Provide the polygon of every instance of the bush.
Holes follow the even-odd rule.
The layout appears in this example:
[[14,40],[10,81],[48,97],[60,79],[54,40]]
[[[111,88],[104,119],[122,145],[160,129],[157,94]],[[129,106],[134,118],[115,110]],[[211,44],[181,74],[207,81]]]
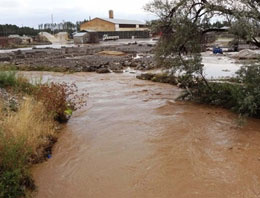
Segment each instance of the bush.
[[18,92],[23,92],[28,94],[32,94],[36,87],[30,83],[29,82],[28,80],[20,75],[16,75],[18,74],[14,71],[0,71],[0,88],[11,88],[15,91]]
[[61,83],[57,83],[51,82],[53,83],[38,84],[34,85],[30,83],[27,79],[20,75],[17,75],[15,71],[0,71],[0,87],[8,89],[18,93],[33,95],[35,99],[42,102],[50,115],[52,115],[53,119],[60,122],[66,122],[69,118],[71,116],[72,112],[80,108],[86,104],[86,94],[80,94],[82,95],[77,94],[78,90],[76,84]]
[[27,159],[30,154],[28,151],[29,150],[24,144],[23,140],[17,140],[11,137],[7,137],[3,132],[0,132],[0,197],[21,197],[25,195],[25,188],[33,190],[34,188],[33,182],[30,178],[30,175],[27,168],[28,164],[27,163]]
[[39,87],[36,94],[35,93],[36,100],[38,100],[42,102],[46,108],[49,114],[57,121],[61,122],[66,122],[71,115],[73,110],[74,111],[80,108],[84,105],[86,104],[85,98],[85,94],[77,95],[78,90],[76,85],[74,84],[60,83],[55,83],[51,82],[53,83],[39,85]]
[[8,112],[8,115],[3,118],[1,125],[3,129],[8,136],[13,138],[17,140],[22,139],[24,144],[31,149],[33,153],[36,153],[39,146],[44,144],[48,141],[46,137],[50,136],[54,136],[55,132],[54,130],[55,126],[53,119],[49,116],[45,107],[42,103],[38,102],[31,98],[27,98],[20,106],[17,112]]
[[230,82],[225,81],[219,82],[208,82],[203,79],[196,77],[191,78],[189,75],[185,75],[176,77],[172,75],[164,74],[154,74],[148,73],[137,76],[138,79],[146,80],[150,80],[156,82],[168,83],[174,85],[178,84],[178,86],[185,89],[184,93],[178,99],[184,99],[219,106],[230,109],[238,113],[242,116],[248,116],[260,118],[260,65],[256,64],[255,65],[245,66],[240,69],[237,73],[237,77],[232,78]]
[[239,104],[236,108],[236,110],[242,114],[248,115],[249,116],[260,117],[260,65],[256,64],[255,65],[245,66],[243,67],[237,72],[239,81],[240,81],[243,86],[240,90],[240,97],[238,97],[238,104]]
[[167,83],[174,85],[178,84],[177,78],[175,76],[169,75],[166,73],[160,74],[144,73],[146,74],[142,74],[136,77],[139,79],[144,80],[150,80],[154,82]]
[[260,65],[252,65],[248,66],[243,66],[237,73],[237,77],[235,81],[240,83],[224,82],[209,82],[208,85],[199,81],[196,86],[191,87],[191,93],[185,93],[184,96],[189,99],[204,103],[220,106],[231,109],[243,116],[248,116],[260,118]]
[[11,86],[15,86],[17,84],[16,73],[13,71],[1,71],[0,74],[0,87],[3,88]]

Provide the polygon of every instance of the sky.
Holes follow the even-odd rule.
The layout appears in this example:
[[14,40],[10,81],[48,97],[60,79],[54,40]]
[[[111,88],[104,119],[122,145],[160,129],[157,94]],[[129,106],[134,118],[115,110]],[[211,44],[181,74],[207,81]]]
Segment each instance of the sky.
[[53,14],[54,23],[59,23],[63,21],[70,21],[75,23],[77,21],[82,21],[85,19],[100,17],[108,18],[108,10],[112,9],[114,12],[114,18],[123,19],[128,19],[139,20],[144,21],[156,18],[155,16],[143,10],[144,5],[150,2],[152,0],[127,0],[129,1],[121,0],[0,0],[0,24],[14,24],[20,26],[27,26],[37,28],[39,24],[46,23],[51,23],[51,15]]

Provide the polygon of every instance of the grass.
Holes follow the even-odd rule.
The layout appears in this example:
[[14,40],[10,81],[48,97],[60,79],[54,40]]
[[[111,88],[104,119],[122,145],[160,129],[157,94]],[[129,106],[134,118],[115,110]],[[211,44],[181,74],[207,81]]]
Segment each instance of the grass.
[[16,86],[17,82],[16,75],[15,77],[16,73],[13,71],[10,71],[6,72],[1,72],[0,75],[0,87],[3,88],[10,86],[14,86],[12,87]]
[[23,140],[19,140],[9,137],[7,138],[5,133],[1,129],[0,136],[1,134],[0,141],[0,198],[13,197],[22,197],[26,194],[25,188],[32,190],[34,189],[33,181],[31,179],[30,174],[28,170],[27,157],[28,159],[29,154],[27,150],[24,146]]
[[69,85],[65,83],[32,84],[26,79],[13,71],[0,71],[0,87],[6,90],[8,94],[17,98],[16,102],[10,106],[9,101],[0,96],[0,183],[0,198],[17,197],[24,197],[35,188],[29,169],[34,164],[42,161],[47,158],[48,154],[51,152],[51,148],[56,139],[57,129],[57,125],[61,122],[67,121],[71,115],[73,111],[79,108],[85,104],[84,95],[76,95],[77,89],[75,84]]
[[2,64],[4,63],[0,64],[0,71],[8,71],[12,70],[19,71],[39,71],[56,72],[67,72],[72,73],[76,71],[73,71],[73,68],[63,67],[61,66],[53,67],[41,65],[34,66],[28,65],[19,65],[19,66],[11,64]]
[[7,88],[12,88],[13,91],[18,92],[23,92],[29,94],[31,94],[36,87],[28,82],[28,80],[19,75],[14,71],[10,70],[11,71],[0,71],[0,88],[4,88],[9,89]]
[[54,136],[55,134],[54,128],[55,124],[53,120],[46,110],[43,104],[37,101],[32,98],[27,98],[20,106],[19,110],[16,112],[9,112],[2,123],[2,128],[8,136],[10,136],[15,139],[23,139],[25,146],[31,149],[33,153],[36,153],[39,146],[45,144],[47,140],[46,137],[50,136]]
[[25,195],[26,189],[34,190],[34,185],[29,170],[31,165],[30,161],[34,160],[42,157],[42,147],[49,142],[48,136],[55,136],[55,122],[48,115],[45,108],[41,103],[36,101],[32,98],[27,98],[20,106],[19,110],[16,112],[6,112],[6,110],[2,110],[1,113],[0,152],[0,191],[0,197],[21,197]]

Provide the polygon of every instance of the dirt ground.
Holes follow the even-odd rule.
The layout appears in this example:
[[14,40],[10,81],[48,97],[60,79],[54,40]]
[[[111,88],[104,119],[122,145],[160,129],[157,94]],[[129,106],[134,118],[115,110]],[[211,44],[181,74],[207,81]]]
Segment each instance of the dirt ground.
[[[100,71],[100,73],[107,73],[113,71],[121,72],[124,67],[131,67],[136,68],[139,70],[146,70],[155,68],[156,66],[152,56],[153,44],[145,43],[125,43],[123,44],[117,43],[113,45],[109,44],[90,45],[75,47],[71,47],[53,48],[47,47],[43,49],[20,50],[11,52],[3,53],[0,54],[0,65],[13,65],[18,69],[27,70],[70,71],[75,71],[77,72],[82,71],[87,72]],[[101,53],[105,51],[107,53]]]

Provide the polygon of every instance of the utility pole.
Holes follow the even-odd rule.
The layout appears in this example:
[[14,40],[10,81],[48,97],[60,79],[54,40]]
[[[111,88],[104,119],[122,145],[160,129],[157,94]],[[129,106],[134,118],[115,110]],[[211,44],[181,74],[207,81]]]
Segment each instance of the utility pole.
[[54,29],[53,18],[53,14],[51,14],[51,18],[52,30],[54,36]]

